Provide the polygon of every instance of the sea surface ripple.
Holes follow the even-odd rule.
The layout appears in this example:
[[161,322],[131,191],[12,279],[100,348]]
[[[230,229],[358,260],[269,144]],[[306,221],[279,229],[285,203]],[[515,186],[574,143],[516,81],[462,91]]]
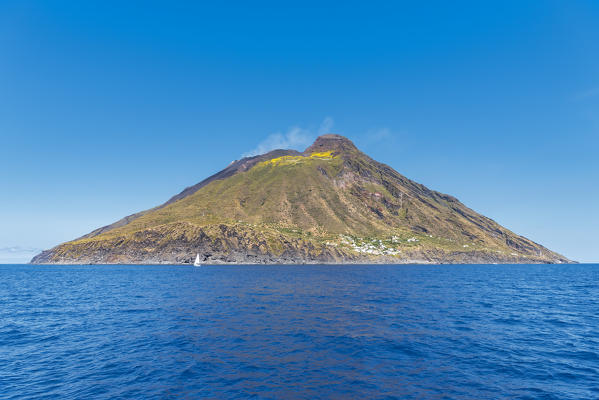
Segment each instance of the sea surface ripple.
[[248,266],[60,266],[0,265],[0,399],[177,398],[333,399],[352,398],[383,399],[403,398],[458,399],[584,399],[599,398],[599,265]]

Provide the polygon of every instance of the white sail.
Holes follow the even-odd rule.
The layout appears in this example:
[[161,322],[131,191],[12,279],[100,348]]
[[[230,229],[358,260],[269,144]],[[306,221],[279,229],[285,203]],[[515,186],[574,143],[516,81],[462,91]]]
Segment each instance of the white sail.
[[196,257],[194,264],[194,266],[201,266],[199,254],[197,254]]

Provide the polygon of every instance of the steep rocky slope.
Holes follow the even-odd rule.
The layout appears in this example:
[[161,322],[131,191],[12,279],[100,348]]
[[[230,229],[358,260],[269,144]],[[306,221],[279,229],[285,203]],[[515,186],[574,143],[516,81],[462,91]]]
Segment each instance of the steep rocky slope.
[[473,211],[451,196],[434,191],[408,179],[384,164],[377,162],[358,150],[350,140],[338,135],[323,135],[302,153],[290,150],[276,150],[266,154],[236,161],[217,174],[183,191],[158,207],[129,216],[113,224],[96,230],[85,236],[43,252],[33,259],[31,263],[190,263],[198,252],[205,263],[395,263],[418,262],[452,263],[533,262],[549,263],[570,262],[566,258],[504,228],[492,220]]

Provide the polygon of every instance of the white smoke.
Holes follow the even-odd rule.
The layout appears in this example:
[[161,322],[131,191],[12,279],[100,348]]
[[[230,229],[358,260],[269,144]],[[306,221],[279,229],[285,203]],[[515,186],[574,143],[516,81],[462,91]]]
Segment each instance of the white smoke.
[[316,131],[296,126],[289,128],[286,133],[277,132],[270,135],[264,140],[258,144],[256,148],[248,152],[244,153],[242,157],[248,157],[263,154],[275,149],[292,149],[301,150],[313,143],[313,142],[318,135],[329,133],[334,124],[334,120],[330,117],[326,117],[322,122]]

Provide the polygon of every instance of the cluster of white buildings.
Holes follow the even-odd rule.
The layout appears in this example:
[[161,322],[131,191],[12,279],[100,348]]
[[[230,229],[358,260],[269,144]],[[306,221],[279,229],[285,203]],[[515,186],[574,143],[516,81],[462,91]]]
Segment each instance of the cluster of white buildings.
[[[398,255],[402,252],[396,249],[387,247],[381,240],[377,239],[367,242],[356,240],[351,237],[343,235],[340,235],[341,239],[341,243],[348,246],[353,250],[360,253],[364,254],[379,255]],[[395,242],[392,238],[392,242],[395,243]]]

